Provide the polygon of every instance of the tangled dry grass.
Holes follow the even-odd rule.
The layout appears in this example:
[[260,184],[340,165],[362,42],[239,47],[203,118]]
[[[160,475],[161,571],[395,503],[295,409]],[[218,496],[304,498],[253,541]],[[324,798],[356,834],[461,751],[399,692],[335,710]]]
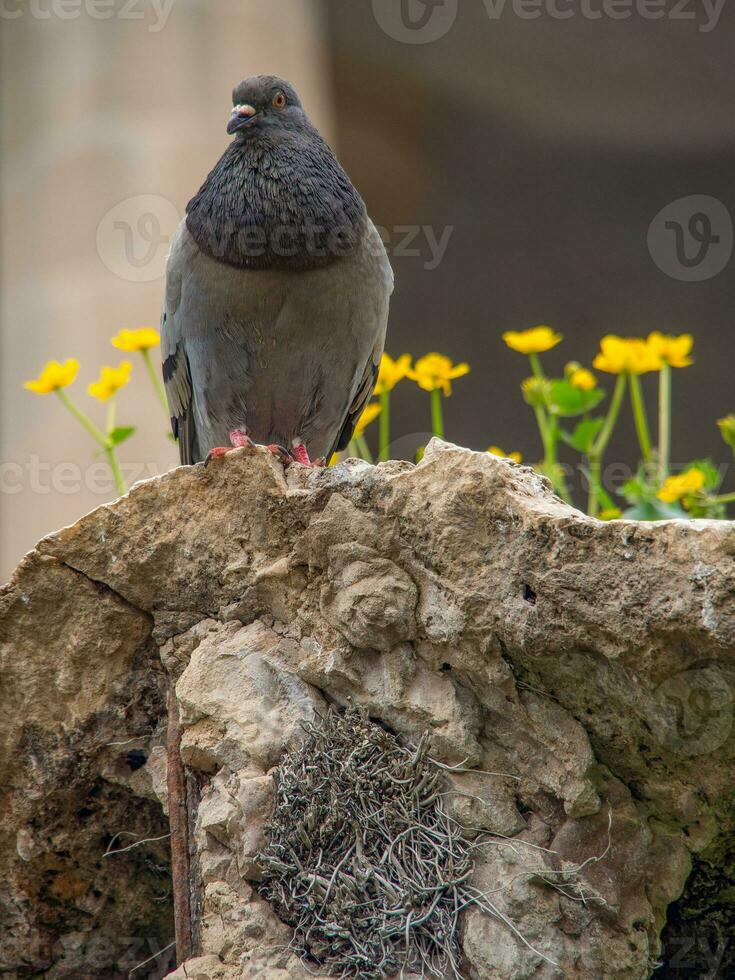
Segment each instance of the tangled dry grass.
[[456,822],[442,810],[440,789],[441,769],[427,757],[428,737],[414,749],[402,746],[396,738],[353,708],[341,715],[331,708],[325,718],[306,728],[303,745],[283,759],[277,775],[275,812],[268,828],[269,843],[259,859],[263,872],[261,892],[294,931],[293,946],[302,958],[334,976],[372,980],[408,972],[424,977],[460,978],[458,931],[459,910],[473,900],[465,885],[472,872],[471,847]]

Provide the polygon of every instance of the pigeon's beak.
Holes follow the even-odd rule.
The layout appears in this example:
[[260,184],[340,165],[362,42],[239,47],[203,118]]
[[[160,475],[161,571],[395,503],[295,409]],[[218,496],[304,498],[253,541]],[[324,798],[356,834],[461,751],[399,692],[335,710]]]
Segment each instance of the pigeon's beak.
[[231,135],[246,126],[256,114],[257,110],[252,106],[247,104],[235,105],[227,125],[227,133]]

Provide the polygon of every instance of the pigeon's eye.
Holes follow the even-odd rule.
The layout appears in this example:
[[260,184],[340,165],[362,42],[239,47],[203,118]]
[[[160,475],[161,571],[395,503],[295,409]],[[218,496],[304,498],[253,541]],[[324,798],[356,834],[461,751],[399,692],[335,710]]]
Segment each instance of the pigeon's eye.
[[273,106],[277,109],[283,109],[286,104],[286,98],[283,92],[278,92],[274,97],[272,101]]

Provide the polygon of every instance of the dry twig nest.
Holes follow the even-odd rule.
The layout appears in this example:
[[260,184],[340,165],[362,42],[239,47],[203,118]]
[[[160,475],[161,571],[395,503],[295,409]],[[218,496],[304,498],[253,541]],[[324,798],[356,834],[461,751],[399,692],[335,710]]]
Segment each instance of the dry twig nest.
[[427,757],[428,738],[425,734],[417,748],[403,747],[394,736],[353,708],[341,714],[331,708],[326,717],[306,727],[303,744],[284,758],[276,774],[276,806],[268,831],[268,845],[259,858],[263,873],[261,894],[270,901],[280,917],[294,929],[293,947],[304,960],[335,976],[373,980],[409,971],[423,977],[460,978],[458,928],[460,909],[474,900],[464,887],[472,872],[471,847],[457,823],[443,811],[439,782],[442,770]]

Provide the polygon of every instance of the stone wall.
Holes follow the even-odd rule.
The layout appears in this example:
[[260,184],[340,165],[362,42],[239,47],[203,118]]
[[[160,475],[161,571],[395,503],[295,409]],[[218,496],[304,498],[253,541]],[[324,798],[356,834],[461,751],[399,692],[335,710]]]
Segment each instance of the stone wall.
[[[411,744],[429,730],[434,758],[477,771],[453,775],[447,804],[477,838],[474,886],[492,897],[496,916],[470,906],[463,915],[462,938],[467,978],[647,978],[661,961],[657,976],[728,975],[733,914],[733,692],[735,688],[735,529],[727,522],[599,523],[563,505],[532,470],[434,441],[421,464],[347,462],[327,471],[282,466],[262,450],[239,450],[209,466],[176,469],[41,542],[0,596],[5,711],[0,721],[5,793],[0,848],[7,930],[0,946],[10,977],[119,977],[173,938],[161,840],[116,855],[104,851],[165,834],[165,686],[175,683],[192,812],[192,897],[195,956],[171,978],[311,977],[288,949],[289,932],[258,894],[257,854],[272,801],[271,771],[307,721],[331,704],[355,704]],[[161,977],[170,951],[134,974]],[[91,959],[100,936],[107,942],[104,968]],[[137,936],[136,955],[121,940]]]

